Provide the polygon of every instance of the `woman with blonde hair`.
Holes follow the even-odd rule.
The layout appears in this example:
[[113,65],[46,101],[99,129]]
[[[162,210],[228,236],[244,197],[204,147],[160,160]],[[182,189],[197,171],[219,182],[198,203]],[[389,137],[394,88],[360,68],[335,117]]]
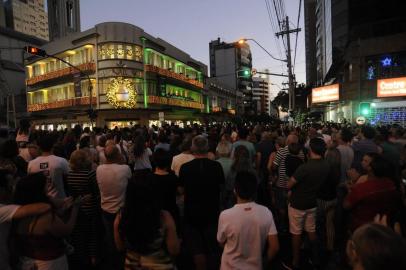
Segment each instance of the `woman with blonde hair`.
[[100,195],[96,179],[96,174],[94,170],[92,170],[92,162],[88,153],[83,150],[77,150],[72,153],[69,161],[70,169],[67,179],[67,185],[70,196],[75,197],[83,196],[87,194],[91,194],[91,199],[80,207],[77,220],[71,236],[71,243],[75,250],[70,259],[72,265],[76,267],[75,269],[87,269],[96,265],[99,253],[98,247],[100,247],[101,231],[100,232],[101,224]]

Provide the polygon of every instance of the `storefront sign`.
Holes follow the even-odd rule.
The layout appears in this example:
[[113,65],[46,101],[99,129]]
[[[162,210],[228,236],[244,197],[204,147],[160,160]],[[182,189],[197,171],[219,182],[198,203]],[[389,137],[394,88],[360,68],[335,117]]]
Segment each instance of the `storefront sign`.
[[112,79],[108,87],[106,95],[107,101],[115,108],[125,108],[130,109],[135,108],[136,104],[136,100],[137,94],[134,85],[133,80],[121,77],[117,77]]
[[[47,73],[42,75],[36,76],[26,80],[27,85],[33,85],[37,83],[57,78],[62,77],[73,74],[78,72],[77,70],[71,67],[67,67],[69,68],[65,68]],[[79,65],[76,67],[82,71],[82,72],[89,71],[95,71],[95,63],[85,63],[83,64]]]
[[[30,112],[46,110],[51,109],[55,109],[60,108],[77,106],[84,105],[89,105],[89,97],[82,97],[78,98],[75,98],[46,103],[38,104],[34,104],[28,105],[27,110]],[[97,101],[95,96],[92,99],[92,104],[96,104]]]
[[169,70],[164,69],[151,65],[145,65],[144,68],[146,70],[144,71],[157,73],[161,75],[179,80],[186,82],[200,88],[203,88],[203,83],[193,79],[191,79],[181,74],[176,73]]
[[339,84],[335,84],[331,85],[315,88],[312,89],[312,103],[319,103],[339,100]]
[[393,97],[406,96],[406,77],[402,77],[400,78],[386,79],[378,80],[377,83],[377,97]]
[[160,104],[167,105],[183,107],[198,109],[203,109],[204,107],[204,105],[200,103],[194,101],[190,101],[175,99],[165,97],[153,96],[148,96],[148,103]]

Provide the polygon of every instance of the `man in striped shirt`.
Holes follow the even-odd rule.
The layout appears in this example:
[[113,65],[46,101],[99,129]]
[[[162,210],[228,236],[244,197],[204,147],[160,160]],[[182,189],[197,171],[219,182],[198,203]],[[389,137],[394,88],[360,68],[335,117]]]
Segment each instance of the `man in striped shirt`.
[[[278,178],[276,184],[273,189],[274,189],[275,199],[275,207],[277,208],[279,215],[279,231],[287,231],[287,225],[288,227],[287,218],[287,195],[288,191],[287,187],[288,179],[286,172],[286,166],[285,162],[286,158],[289,153],[288,146],[294,143],[298,143],[298,139],[297,135],[289,134],[286,141],[286,146],[278,150],[273,164],[273,169],[278,171]],[[300,151],[299,157],[304,160],[304,156],[303,151]]]

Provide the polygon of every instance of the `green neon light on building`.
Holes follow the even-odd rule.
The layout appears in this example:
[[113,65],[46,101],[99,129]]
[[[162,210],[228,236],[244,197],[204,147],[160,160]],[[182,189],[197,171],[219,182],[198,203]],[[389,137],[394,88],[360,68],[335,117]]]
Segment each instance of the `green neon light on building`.
[[[144,102],[144,108],[148,108],[148,102],[147,87],[146,76],[146,72],[144,68],[143,84],[143,88]],[[142,38],[143,48],[144,48],[143,53],[143,57],[144,65],[145,65],[147,58],[147,49],[145,47],[145,38]]]

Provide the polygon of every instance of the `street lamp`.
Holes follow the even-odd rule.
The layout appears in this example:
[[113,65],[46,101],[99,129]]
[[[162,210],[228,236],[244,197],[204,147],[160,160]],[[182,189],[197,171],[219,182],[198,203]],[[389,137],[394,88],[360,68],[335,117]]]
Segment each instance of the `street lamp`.
[[280,59],[275,57],[261,45],[254,39],[250,38],[242,38],[244,39],[240,39],[237,43],[241,45],[245,44],[248,41],[253,41],[255,43],[262,49],[272,58],[275,60],[284,62],[288,62],[287,61],[286,59]]

